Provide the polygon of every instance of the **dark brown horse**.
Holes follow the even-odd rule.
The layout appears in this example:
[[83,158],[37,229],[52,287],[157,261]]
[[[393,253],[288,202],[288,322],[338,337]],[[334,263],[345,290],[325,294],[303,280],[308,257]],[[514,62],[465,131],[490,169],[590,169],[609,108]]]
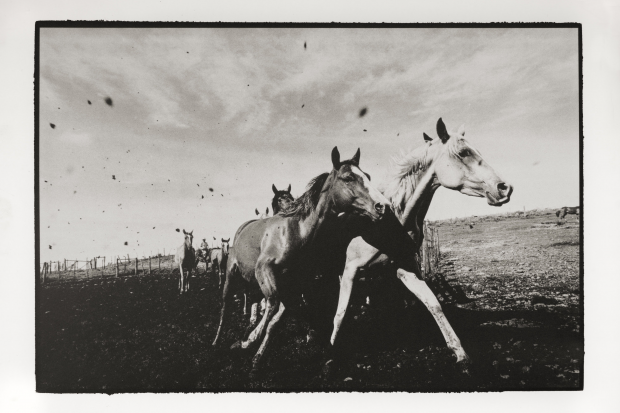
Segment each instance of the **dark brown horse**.
[[579,215],[580,213],[580,207],[578,206],[576,207],[563,207],[556,211],[556,215],[559,219],[563,219],[565,218],[567,214]]
[[185,236],[184,244],[177,248],[177,253],[175,257],[175,261],[179,266],[180,271],[179,286],[179,290],[180,294],[188,291],[189,287],[189,281],[192,271],[195,267],[195,254],[192,246],[193,236],[193,231],[187,232],[183,228],[183,233]]
[[283,191],[276,188],[275,185],[272,185],[272,190],[274,194],[272,201],[272,210],[274,215],[278,214],[281,211],[287,211],[294,200],[293,196],[291,194],[291,186],[289,183],[288,189]]
[[[213,345],[219,344],[225,324],[233,290],[246,283],[259,287],[266,300],[266,310],[258,325],[245,341],[235,343],[233,347],[247,348],[252,344],[262,339],[262,343],[253,360],[253,373],[256,372],[274,330],[282,318],[286,308],[293,308],[315,275],[326,270],[324,264],[335,249],[346,252],[346,247],[355,234],[342,231],[339,217],[344,214],[350,216],[368,236],[368,240],[384,250],[411,249],[413,242],[391,212],[388,201],[380,192],[370,185],[369,178],[359,167],[360,150],[351,160],[341,162],[339,151],[335,147],[332,152],[332,171],[318,176],[311,181],[306,192],[292,204],[289,211],[269,218],[243,224],[235,235],[235,253],[227,268],[223,296],[220,323]],[[392,219],[386,217],[388,210]]]

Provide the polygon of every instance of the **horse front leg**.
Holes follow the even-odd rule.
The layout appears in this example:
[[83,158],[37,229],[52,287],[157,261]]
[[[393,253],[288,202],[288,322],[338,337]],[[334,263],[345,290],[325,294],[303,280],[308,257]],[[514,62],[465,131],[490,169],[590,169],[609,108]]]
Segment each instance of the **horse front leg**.
[[341,278],[338,304],[336,313],[333,322],[334,326],[330,341],[333,346],[334,344],[347,310],[349,303],[356,274],[357,274],[359,267],[355,262],[348,262]]
[[453,351],[457,358],[457,363],[463,362],[466,363],[470,361],[469,357],[463,348],[459,339],[443,313],[442,309],[439,302],[434,294],[425,282],[419,279],[414,273],[408,272],[402,269],[398,269],[397,276],[403,283],[426,307],[434,318],[440,329],[449,348]]
[[180,273],[179,280],[179,291],[181,295],[183,292],[183,269],[182,264],[179,264]]

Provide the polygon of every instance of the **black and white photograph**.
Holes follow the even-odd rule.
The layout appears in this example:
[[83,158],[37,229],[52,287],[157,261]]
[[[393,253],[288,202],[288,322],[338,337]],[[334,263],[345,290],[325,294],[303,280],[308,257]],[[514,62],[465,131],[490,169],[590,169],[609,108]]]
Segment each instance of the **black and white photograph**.
[[583,225],[581,24],[210,24],[49,21],[37,23],[35,59],[36,337],[36,391],[44,393],[232,392],[470,392],[584,389]]

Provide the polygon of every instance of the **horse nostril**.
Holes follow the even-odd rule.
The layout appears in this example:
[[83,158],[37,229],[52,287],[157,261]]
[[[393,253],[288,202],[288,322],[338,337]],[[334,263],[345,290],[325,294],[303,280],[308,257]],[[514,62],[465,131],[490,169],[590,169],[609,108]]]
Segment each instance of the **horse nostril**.
[[499,194],[504,197],[510,195],[510,194],[512,191],[512,186],[507,184],[503,182],[501,182],[497,184],[497,189]]
[[381,215],[383,215],[385,212],[385,205],[379,202],[375,204],[375,210]]

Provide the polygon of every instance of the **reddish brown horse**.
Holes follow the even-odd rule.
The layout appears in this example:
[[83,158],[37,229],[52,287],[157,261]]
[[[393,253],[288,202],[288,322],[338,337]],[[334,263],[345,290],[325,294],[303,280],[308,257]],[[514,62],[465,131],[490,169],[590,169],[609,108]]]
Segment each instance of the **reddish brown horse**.
[[183,245],[177,248],[177,253],[175,257],[175,261],[179,266],[180,271],[179,286],[180,295],[189,290],[189,281],[192,271],[195,267],[195,254],[192,246],[193,238],[193,231],[187,232],[183,228],[183,234],[185,235],[185,239]]
[[235,343],[234,347],[247,348],[256,341],[263,340],[253,360],[253,374],[257,370],[274,330],[278,325],[287,308],[294,308],[299,301],[301,294],[315,275],[324,271],[325,257],[332,255],[334,250],[343,251],[355,234],[343,233],[338,216],[345,214],[353,216],[355,221],[373,243],[384,250],[395,251],[395,256],[405,257],[405,253],[397,251],[411,250],[413,243],[391,212],[387,199],[370,184],[368,177],[359,167],[360,150],[351,160],[341,162],[339,151],[335,147],[332,153],[332,171],[318,176],[311,181],[306,192],[292,204],[290,211],[269,218],[243,224],[235,236],[235,254],[227,266],[220,323],[213,345],[218,345],[224,329],[233,289],[247,283],[259,287],[266,300],[266,310],[258,325],[245,341]]

